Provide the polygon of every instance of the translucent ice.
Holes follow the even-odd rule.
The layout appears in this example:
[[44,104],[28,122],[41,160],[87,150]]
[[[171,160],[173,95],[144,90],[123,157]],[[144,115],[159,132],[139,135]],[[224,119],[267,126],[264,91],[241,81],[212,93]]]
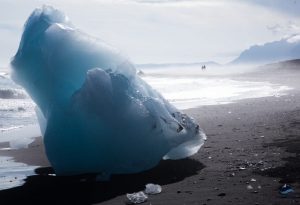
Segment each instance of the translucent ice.
[[44,139],[47,156],[57,174],[62,175],[70,175],[86,173],[98,173],[104,176],[120,173],[134,173],[152,168],[162,159],[178,159],[187,157],[196,153],[203,143],[205,136],[195,122],[189,117],[179,111],[154,90],[138,76],[132,63],[115,49],[98,39],[92,37],[76,29],[63,13],[51,7],[44,7],[34,11],[26,22],[19,48],[12,62],[14,80],[25,88],[38,106],[37,113]]
[[127,197],[129,201],[133,204],[139,204],[147,201],[148,200],[148,196],[144,194],[145,193],[141,191],[139,192],[130,194],[126,194]]
[[145,193],[148,194],[157,194],[161,193],[162,189],[160,185],[156,184],[148,183],[150,184],[146,184]]

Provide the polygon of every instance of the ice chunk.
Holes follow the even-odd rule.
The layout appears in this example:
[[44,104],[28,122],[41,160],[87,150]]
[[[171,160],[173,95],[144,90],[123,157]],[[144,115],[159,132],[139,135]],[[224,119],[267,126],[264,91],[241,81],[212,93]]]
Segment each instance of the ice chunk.
[[290,185],[285,184],[279,188],[279,192],[284,195],[286,195],[290,193],[294,192],[294,191]]
[[145,193],[141,191],[140,192],[129,194],[126,195],[130,202],[134,204],[139,204],[147,201],[148,199],[147,195],[143,194]]
[[58,175],[70,175],[86,173],[95,173],[105,176],[123,173],[134,173],[149,169],[157,165],[161,159],[178,159],[187,157],[196,153],[203,143],[205,136],[194,120],[176,109],[136,74],[136,70],[132,63],[115,49],[102,41],[94,38],[76,29],[63,13],[51,7],[44,7],[34,11],[26,22],[19,48],[12,62],[13,74],[13,79],[25,88],[39,107],[36,111],[44,138],[44,142],[48,159]]
[[162,189],[160,185],[156,184],[155,184],[150,183],[146,185],[145,193],[148,194],[157,194],[161,193]]

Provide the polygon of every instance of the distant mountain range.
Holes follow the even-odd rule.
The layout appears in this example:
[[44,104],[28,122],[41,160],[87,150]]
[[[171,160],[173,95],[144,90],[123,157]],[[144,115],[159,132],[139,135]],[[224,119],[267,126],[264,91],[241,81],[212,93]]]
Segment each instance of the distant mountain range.
[[296,59],[292,60],[282,61],[280,62],[272,63],[261,66],[259,67],[264,68],[270,68],[272,69],[277,68],[281,70],[287,69],[292,70],[296,70],[300,71],[300,59]]
[[[300,59],[300,34],[296,34],[291,36],[284,38],[278,41],[269,42],[262,45],[255,45],[245,50],[235,59],[231,62],[226,65],[249,64],[260,65],[279,62],[284,61],[296,59]],[[202,67],[203,65],[208,66],[222,66],[214,61],[208,61],[206,62],[184,63],[167,63],[157,64],[153,63],[145,64],[136,64],[137,68],[141,69],[148,68],[160,68],[189,67],[191,66]]]
[[299,59],[300,57],[300,34],[296,34],[298,35],[293,35],[289,37],[281,39],[282,40],[267,43],[263,45],[258,45],[252,46],[248,49],[242,52],[239,57],[232,61],[230,64],[264,64],[281,61],[295,59]]
[[188,63],[171,63],[155,64],[154,63],[148,64],[136,64],[137,67],[142,69],[143,68],[153,68],[157,67],[164,68],[172,67],[172,68],[176,67],[195,66],[200,67],[204,65],[207,66],[219,66],[221,65],[213,61],[206,61],[208,62],[204,62]]

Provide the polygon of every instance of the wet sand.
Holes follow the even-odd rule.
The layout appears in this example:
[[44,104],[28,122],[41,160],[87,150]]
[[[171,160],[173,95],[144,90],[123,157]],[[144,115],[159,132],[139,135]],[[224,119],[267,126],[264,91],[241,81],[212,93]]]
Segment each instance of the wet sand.
[[[28,177],[23,186],[0,191],[0,204],[123,204],[127,201],[125,194],[142,190],[147,183],[157,183],[161,185],[163,190],[161,194],[150,196],[148,202],[143,204],[193,204],[197,205],[214,204],[300,204],[300,94],[298,84],[300,72],[293,72],[292,76],[289,70],[279,75],[273,72],[268,79],[272,82],[281,82],[296,88],[285,96],[244,100],[231,104],[223,105],[205,106],[184,111],[194,117],[209,137],[199,153],[190,158],[177,161],[163,161],[156,167],[151,170],[138,174],[113,176],[110,182],[95,182],[94,176],[90,175],[73,177],[62,177],[52,176],[53,172],[45,156],[41,138],[37,138],[27,149],[13,150],[0,150],[0,156],[14,156],[16,161],[23,162],[28,164],[42,166],[36,170],[37,175]],[[286,196],[280,195],[277,189],[285,183],[291,184],[295,192]],[[265,76],[261,74],[254,74],[246,76],[237,76],[236,78],[263,80]]]

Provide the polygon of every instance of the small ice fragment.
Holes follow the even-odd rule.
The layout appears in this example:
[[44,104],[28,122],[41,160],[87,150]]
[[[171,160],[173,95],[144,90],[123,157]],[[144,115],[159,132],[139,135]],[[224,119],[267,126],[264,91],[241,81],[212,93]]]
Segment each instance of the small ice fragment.
[[253,188],[251,185],[247,185],[247,189],[250,190],[254,189]]
[[259,189],[263,188],[259,185],[256,187]]
[[48,174],[48,176],[56,176],[56,174]]
[[285,195],[289,193],[294,192],[294,191],[290,185],[285,184],[281,187],[280,187],[279,191],[281,195],[282,194]]
[[143,191],[139,191],[141,192],[131,193],[133,194],[128,194],[126,195],[130,202],[134,204],[139,204],[147,201],[148,198]]
[[150,183],[146,185],[145,193],[147,194],[154,195],[152,194],[157,194],[161,193],[162,189],[160,185],[156,184],[155,184]]
[[256,179],[253,178],[249,181],[253,182],[256,182]]
[[263,134],[262,136],[259,137],[264,138]]
[[243,167],[239,167],[239,170],[245,170],[247,168]]
[[258,163],[258,165],[263,165],[264,163],[261,159]]

